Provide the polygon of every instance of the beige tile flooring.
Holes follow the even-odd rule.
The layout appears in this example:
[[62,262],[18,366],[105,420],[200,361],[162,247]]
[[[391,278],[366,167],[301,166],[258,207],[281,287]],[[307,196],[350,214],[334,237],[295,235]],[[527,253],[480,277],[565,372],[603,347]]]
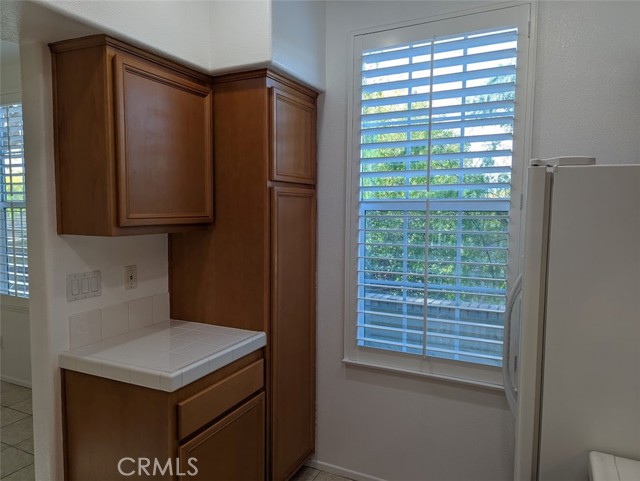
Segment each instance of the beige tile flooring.
[[342,477],[318,470],[307,466],[303,466],[294,476],[290,481],[352,481],[347,478]]
[[0,478],[4,481],[30,481],[34,480],[32,410],[31,389],[0,381]]

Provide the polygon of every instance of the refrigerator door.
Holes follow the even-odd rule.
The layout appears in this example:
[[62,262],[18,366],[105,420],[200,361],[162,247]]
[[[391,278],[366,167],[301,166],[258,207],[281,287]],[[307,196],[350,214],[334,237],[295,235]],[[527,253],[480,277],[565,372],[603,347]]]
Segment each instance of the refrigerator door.
[[509,296],[505,312],[505,325],[503,345],[503,381],[506,397],[512,412],[515,416],[517,407],[517,398],[518,390],[517,379],[519,335],[521,319],[522,289],[522,276],[519,276],[516,281],[512,290]]
[[552,204],[550,219],[541,411],[539,466],[539,479],[543,481],[571,481],[588,479],[589,451],[607,452],[619,456],[640,459],[640,165],[620,166],[559,167],[553,175]]
[[538,438],[540,415],[540,396],[542,336],[546,285],[547,255],[551,184],[552,176],[543,165],[528,168],[527,202],[525,213],[525,231],[522,288],[522,299],[518,364],[516,383],[518,387],[518,397],[516,421],[516,434],[514,480],[519,481],[530,481],[537,478]]

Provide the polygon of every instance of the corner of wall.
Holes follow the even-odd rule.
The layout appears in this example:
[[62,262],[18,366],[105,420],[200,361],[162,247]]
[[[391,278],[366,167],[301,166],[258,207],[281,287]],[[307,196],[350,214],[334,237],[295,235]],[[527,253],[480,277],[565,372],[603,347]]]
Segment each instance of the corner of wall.
[[210,2],[210,28],[211,34],[210,43],[212,64],[211,73],[218,73],[235,69],[245,69],[270,63],[272,59],[272,45],[273,37],[271,0],[261,0],[239,1],[220,0]]

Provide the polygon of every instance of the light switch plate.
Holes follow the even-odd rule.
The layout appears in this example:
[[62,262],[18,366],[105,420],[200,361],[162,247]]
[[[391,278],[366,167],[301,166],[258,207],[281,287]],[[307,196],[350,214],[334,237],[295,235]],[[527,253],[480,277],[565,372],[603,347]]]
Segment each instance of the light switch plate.
[[101,295],[101,276],[100,271],[95,271],[83,273],[67,275],[66,290],[68,302],[87,298],[96,297]]

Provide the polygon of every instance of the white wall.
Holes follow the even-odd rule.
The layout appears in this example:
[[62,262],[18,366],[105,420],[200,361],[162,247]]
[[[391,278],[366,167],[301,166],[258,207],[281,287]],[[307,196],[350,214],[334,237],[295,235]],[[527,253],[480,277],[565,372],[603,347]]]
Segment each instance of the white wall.
[[272,64],[290,74],[305,81],[316,88],[323,89],[325,84],[325,2],[314,0],[274,0],[272,6],[272,19],[273,41]]
[[0,331],[1,335],[0,348],[0,376],[2,380],[28,387],[31,386],[30,327],[28,299],[22,299],[0,296]]
[[[30,334],[29,325],[28,299],[23,299],[6,296],[0,296],[0,331],[1,335],[0,348],[0,375],[3,380],[26,386],[31,386]],[[20,102],[21,96],[19,55],[18,45],[0,41],[0,104]]]
[[266,66],[272,59],[272,19],[271,0],[215,0],[211,2],[210,21],[211,35],[210,39],[211,55],[210,71],[218,73],[239,69],[246,69],[253,66],[260,67]]
[[534,117],[533,156],[543,158],[552,156],[581,154],[596,156],[599,163],[640,163],[640,17],[640,2],[541,2],[539,10],[538,51]]
[[274,65],[295,75],[316,88],[324,88],[324,2],[312,0],[291,0],[275,2],[271,0],[229,0],[191,1],[105,0],[90,1],[36,0],[39,4],[105,32],[136,43],[143,43],[147,48],[191,66],[213,73]]
[[86,1],[52,0],[36,0],[39,4],[95,28],[101,33],[111,33],[124,40],[129,40],[135,43],[142,43],[154,50],[188,65],[208,69],[211,61],[209,43],[209,15],[211,1],[190,1],[166,0],[153,2],[141,0],[108,0]]
[[4,104],[19,101],[21,88],[20,81],[19,49],[18,45],[10,42],[0,41],[0,103]]
[[[315,460],[318,465],[362,479],[379,478],[391,480],[512,480],[513,454],[513,419],[502,394],[433,381],[343,366],[344,245],[345,179],[346,160],[347,71],[352,66],[348,56],[348,35],[350,31],[461,10],[479,3],[447,2],[329,1],[326,8],[326,92],[321,98],[318,199],[318,436]],[[586,2],[554,2],[540,4],[534,117],[533,156],[595,154],[604,162],[640,162],[638,127],[640,123],[640,3]]]

